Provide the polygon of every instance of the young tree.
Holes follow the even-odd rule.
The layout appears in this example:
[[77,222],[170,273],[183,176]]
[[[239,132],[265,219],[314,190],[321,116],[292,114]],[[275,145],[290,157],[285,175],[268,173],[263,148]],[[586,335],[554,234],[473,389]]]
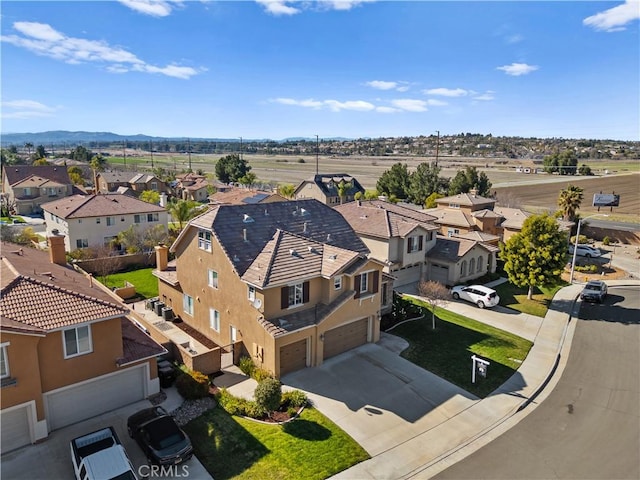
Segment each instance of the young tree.
[[36,148],[34,155],[35,158],[38,159],[46,158],[46,151],[43,145],[38,145]]
[[179,231],[182,231],[184,224],[196,215],[198,211],[196,208],[199,204],[196,202],[189,200],[177,200],[168,204],[168,211],[173,221],[179,223]]
[[282,396],[281,384],[280,381],[274,378],[266,378],[257,385],[254,392],[254,396],[256,403],[265,409],[271,417],[271,413],[279,408],[281,402]]
[[74,185],[79,185],[83,186],[85,185],[85,181],[83,177],[83,173],[81,168],[77,166],[71,166],[67,168],[67,169],[70,179]]
[[566,189],[561,191],[558,200],[558,205],[561,209],[564,220],[571,221],[575,220],[576,215],[576,211],[580,208],[581,202],[583,199],[583,189],[577,186],[570,184],[568,184]]
[[215,167],[215,172],[218,179],[224,183],[233,183],[237,182],[249,172],[251,168],[245,159],[241,159],[239,155],[235,154],[231,154],[219,159]]
[[533,288],[542,286],[553,285],[559,281],[566,262],[567,242],[567,236],[565,232],[560,231],[557,221],[551,216],[545,214],[531,216],[524,221],[522,231],[509,238],[506,243],[500,245],[500,258],[505,262],[504,269],[512,283],[520,287],[528,287],[528,299],[532,298]]
[[257,176],[255,173],[251,172],[247,172],[244,176],[238,179],[238,182],[243,185],[250,188],[255,184],[257,180]]
[[353,186],[352,182],[348,182],[343,179],[337,185],[337,192],[340,199],[340,204],[342,204],[343,200],[347,193]]
[[160,194],[158,191],[152,190],[145,190],[141,192],[139,199],[145,202],[150,203],[156,205],[158,205],[160,201]]
[[410,176],[408,192],[408,200],[417,205],[424,205],[427,199],[431,194],[446,191],[448,186],[448,179],[439,176],[441,170],[439,167],[423,162],[417,168]]
[[294,185],[290,184],[286,184],[282,185],[278,188],[279,194],[286,198],[292,199],[294,197],[295,187]]
[[378,180],[376,186],[377,191],[384,195],[385,195],[399,199],[407,198],[409,187],[409,176],[407,164],[395,163],[390,170],[385,171]]
[[432,329],[435,329],[435,309],[438,307],[443,307],[448,303],[450,296],[449,290],[442,283],[434,281],[421,281],[419,284],[418,289],[420,296],[424,298],[426,302],[430,305],[432,314]]
[[380,195],[378,191],[379,190],[374,189],[372,190],[365,190],[364,197],[365,200],[377,200]]
[[592,176],[593,174],[591,169],[588,165],[584,164],[583,164],[579,167],[578,171],[579,175],[586,176]]
[[115,273],[122,267],[122,258],[116,250],[110,245],[96,245],[88,249],[90,252],[90,256],[93,260],[93,266],[96,274],[105,282],[111,274]]
[[45,166],[49,164],[46,158],[39,158],[35,160],[34,160],[32,164],[32,165],[37,166]]
[[444,196],[443,194],[436,192],[434,192],[428,196],[424,204],[425,208],[436,208],[437,204],[436,200],[440,198],[443,198]]
[[474,188],[477,190],[477,194],[481,196],[486,197],[490,195],[490,189],[492,185],[484,171],[479,173],[476,168],[477,167],[468,166],[464,170],[460,170],[450,182],[449,187],[449,195],[455,195],[461,193],[467,193]]

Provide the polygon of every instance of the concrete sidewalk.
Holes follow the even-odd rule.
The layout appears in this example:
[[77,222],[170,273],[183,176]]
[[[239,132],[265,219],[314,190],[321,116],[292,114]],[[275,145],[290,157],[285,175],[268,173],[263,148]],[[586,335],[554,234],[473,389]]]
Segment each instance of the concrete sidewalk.
[[[578,283],[562,289],[556,294],[546,315],[540,324],[534,339],[534,344],[523,364],[511,378],[489,396],[476,402],[453,417],[393,448],[336,475],[335,479],[377,479],[430,478],[483,446],[514,425],[549,393],[544,391],[547,385],[552,386],[560,377],[554,373],[561,372],[568,356],[571,340],[576,323],[570,321],[577,311],[576,300],[583,286]],[[620,285],[640,285],[637,281],[607,281],[610,287]],[[484,322],[483,310],[476,309],[475,318]],[[504,330],[512,331],[509,324]]]

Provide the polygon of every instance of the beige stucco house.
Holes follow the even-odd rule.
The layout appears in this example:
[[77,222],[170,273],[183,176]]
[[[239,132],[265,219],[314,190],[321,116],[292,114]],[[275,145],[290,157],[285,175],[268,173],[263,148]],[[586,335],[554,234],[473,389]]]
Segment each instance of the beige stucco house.
[[172,190],[166,183],[153,174],[147,174],[135,172],[114,170],[114,171],[96,172],[97,192],[103,193],[116,192],[120,189],[124,188],[129,189],[135,196],[139,196],[143,191],[151,190],[160,193],[172,194]]
[[191,221],[171,247],[176,259],[166,264],[161,258],[157,272],[160,299],[184,321],[220,346],[234,345],[252,358],[257,365],[280,376],[292,371],[321,364],[326,359],[365,343],[379,341],[381,299],[382,263],[369,257],[369,250],[339,213],[315,199],[264,204],[218,205]]
[[0,400],[1,448],[3,453],[45,439],[51,431],[143,399],[159,391],[156,356],[167,352],[128,319],[128,310],[95,282],[66,265],[63,237],[50,238],[50,253],[2,242],[0,317],[1,390]]
[[73,185],[69,177],[66,166],[44,166],[10,165],[2,168],[2,193],[8,197],[9,203],[15,205],[15,213],[19,215],[29,215],[41,212],[41,205],[50,201],[72,195],[74,191]]
[[[310,178],[299,183],[294,191],[294,198],[299,199],[303,199],[312,198],[331,206],[339,205],[343,203],[347,203],[355,200],[355,195],[358,193],[364,194],[365,190],[356,178],[344,173],[338,173],[334,174],[317,174]],[[339,187],[342,184],[346,185],[342,199],[339,194],[340,192]]]
[[169,215],[164,207],[145,202],[131,196],[114,193],[93,195],[76,195],[42,205],[46,227],[47,235],[60,234],[65,236],[65,247],[67,251],[109,244],[120,232],[134,226],[143,229],[160,225],[166,230]]
[[477,241],[462,238],[438,236],[434,246],[429,252],[427,260],[427,280],[436,281],[448,286],[466,282],[496,271],[498,247],[494,245]]

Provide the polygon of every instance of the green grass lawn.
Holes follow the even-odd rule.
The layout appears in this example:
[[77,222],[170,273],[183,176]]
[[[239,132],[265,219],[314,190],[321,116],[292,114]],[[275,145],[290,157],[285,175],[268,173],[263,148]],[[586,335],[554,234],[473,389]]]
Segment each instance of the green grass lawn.
[[[436,330],[432,329],[431,313],[421,320],[405,323],[393,329],[391,333],[407,340],[410,345],[400,356],[482,398],[486,396],[512,376],[526,357],[532,345],[528,340],[443,309],[436,309]],[[471,383],[472,363],[471,356],[475,354],[490,361],[487,378],[478,378],[475,384]],[[422,302],[414,301],[424,306]]]
[[291,479],[320,480],[329,477],[353,465],[369,458],[367,453],[354,440],[318,411],[308,406],[297,420],[283,425],[267,425],[230,415],[220,408],[213,409],[188,424],[185,428],[193,443],[196,455],[215,480],[234,478],[240,479],[281,480]]
[[137,293],[145,298],[150,298],[158,296],[158,279],[151,273],[154,268],[146,268],[133,271],[114,274],[107,276],[106,283],[102,277],[97,279],[110,288],[117,287],[123,287],[126,280],[135,286]]
[[500,305],[525,313],[541,317],[545,316],[551,301],[558,290],[566,285],[566,283],[550,288],[542,287],[533,289],[533,297],[531,300],[527,299],[528,288],[520,288],[508,282],[494,287],[500,297]]

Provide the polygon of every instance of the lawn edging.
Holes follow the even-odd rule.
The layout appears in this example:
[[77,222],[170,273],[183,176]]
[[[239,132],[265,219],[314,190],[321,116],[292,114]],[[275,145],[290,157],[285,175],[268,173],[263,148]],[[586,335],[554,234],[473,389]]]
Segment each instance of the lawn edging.
[[406,319],[393,325],[384,331],[386,333],[390,332],[390,331],[399,326],[405,323],[424,319],[427,315],[420,315],[422,316]]

